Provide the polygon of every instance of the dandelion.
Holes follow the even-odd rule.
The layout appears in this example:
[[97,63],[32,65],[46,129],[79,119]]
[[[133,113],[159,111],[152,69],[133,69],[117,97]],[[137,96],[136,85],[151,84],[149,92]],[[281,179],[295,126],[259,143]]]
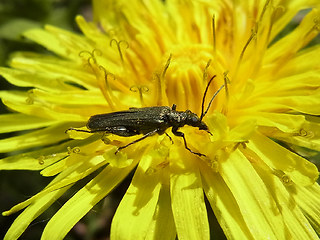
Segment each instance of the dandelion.
[[[227,239],[317,239],[320,232],[320,189],[317,183],[318,171],[315,165],[293,151],[283,148],[284,144],[320,151],[320,126],[319,122],[320,104],[319,84],[320,80],[319,45],[308,45],[319,33],[320,16],[317,1],[211,1],[207,0],[199,1],[106,1],[93,1],[94,22],[88,22],[81,16],[75,18],[84,35],[78,35],[52,26],[26,31],[25,36],[52,51],[55,56],[21,52],[13,54],[10,63],[11,68],[0,68],[0,74],[14,85],[32,88],[28,91],[1,91],[0,95],[4,104],[16,113],[1,115],[1,132],[32,130],[27,133],[0,141],[0,152],[24,152],[0,160],[0,169],[40,170],[44,177],[54,177],[50,184],[39,193],[2,214],[7,215],[24,209],[7,232],[6,239],[17,239],[29,224],[78,181],[98,170],[97,175],[67,201],[49,221],[43,232],[42,239],[62,239],[79,220],[96,204],[105,197],[133,170],[134,176],[114,216],[111,229],[111,239],[176,239],[210,239],[210,229],[205,202],[206,197]],[[223,83],[226,87],[217,95],[203,121],[207,124],[212,135],[193,127],[185,126],[181,128],[190,149],[206,156],[197,156],[186,150],[182,139],[166,131],[170,136],[156,134],[115,153],[116,149],[137,139],[142,136],[124,137],[107,134],[93,134],[77,131],[65,131],[71,127],[86,130],[86,123],[91,115],[151,106],[170,106],[176,103],[178,111],[190,110],[199,115],[204,91],[210,78],[216,76],[206,95],[211,97]],[[298,12],[304,9],[309,9],[299,25],[280,39],[279,34]]]

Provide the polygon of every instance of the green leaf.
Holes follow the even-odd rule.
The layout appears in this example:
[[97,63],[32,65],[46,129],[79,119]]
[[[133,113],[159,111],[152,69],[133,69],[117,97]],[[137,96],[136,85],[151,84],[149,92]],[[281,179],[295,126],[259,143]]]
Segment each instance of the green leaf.
[[41,24],[37,22],[27,19],[14,19],[7,21],[0,25],[0,38],[11,40],[20,41],[24,40],[21,37],[23,32],[30,29],[36,28],[40,28]]

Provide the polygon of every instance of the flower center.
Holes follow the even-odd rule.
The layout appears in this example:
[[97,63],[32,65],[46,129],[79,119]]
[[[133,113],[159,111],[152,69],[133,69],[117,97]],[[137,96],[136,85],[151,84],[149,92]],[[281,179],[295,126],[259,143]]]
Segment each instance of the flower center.
[[200,110],[203,93],[207,83],[206,78],[214,75],[214,67],[207,67],[208,63],[213,59],[212,50],[212,46],[200,44],[194,44],[190,45],[178,45],[167,51],[172,55],[171,60],[165,76],[166,92],[169,104],[177,103],[178,109],[184,110],[189,109],[197,114]]

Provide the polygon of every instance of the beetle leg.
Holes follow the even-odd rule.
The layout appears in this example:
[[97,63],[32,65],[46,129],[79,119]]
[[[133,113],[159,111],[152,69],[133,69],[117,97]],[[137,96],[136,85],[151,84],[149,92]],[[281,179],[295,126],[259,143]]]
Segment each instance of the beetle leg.
[[151,136],[159,131],[159,129],[156,129],[152,131],[147,133],[140,138],[134,141],[129,143],[126,145],[119,147],[115,153],[116,154],[121,150],[129,146],[142,140],[150,136]]
[[68,131],[72,131],[72,130],[80,132],[93,133],[97,131],[86,130],[82,129],[80,129],[72,128],[72,127],[68,129],[64,132],[67,133]]
[[165,132],[166,135],[170,140],[172,144],[174,143],[171,137],[168,133]]
[[178,131],[178,128],[177,127],[173,127],[172,129],[172,133],[176,136],[182,137],[184,141],[185,148],[190,152],[196,155],[201,156],[206,156],[206,155],[196,152],[192,151],[187,145],[187,143],[183,132]]

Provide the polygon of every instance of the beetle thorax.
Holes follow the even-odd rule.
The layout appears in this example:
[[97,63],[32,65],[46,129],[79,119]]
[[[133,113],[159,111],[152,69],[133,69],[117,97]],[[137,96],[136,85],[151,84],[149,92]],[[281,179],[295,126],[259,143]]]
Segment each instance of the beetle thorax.
[[170,111],[167,115],[168,121],[172,126],[181,127],[185,125],[186,124],[187,114],[184,112],[176,111],[172,110],[174,111]]

